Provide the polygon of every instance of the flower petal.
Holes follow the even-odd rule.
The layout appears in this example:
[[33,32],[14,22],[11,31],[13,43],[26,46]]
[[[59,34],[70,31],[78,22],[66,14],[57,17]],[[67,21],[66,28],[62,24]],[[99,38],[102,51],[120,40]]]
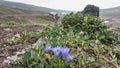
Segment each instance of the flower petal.
[[70,49],[68,48],[63,48],[62,47],[61,52],[64,57],[69,54]]
[[69,61],[73,59],[72,58],[70,55],[67,55],[65,58],[65,60]]
[[61,47],[54,47],[56,48],[52,48],[52,52],[53,52],[55,56],[59,57],[60,53],[60,51]]
[[47,44],[44,50],[45,52],[49,52],[51,49],[51,47]]

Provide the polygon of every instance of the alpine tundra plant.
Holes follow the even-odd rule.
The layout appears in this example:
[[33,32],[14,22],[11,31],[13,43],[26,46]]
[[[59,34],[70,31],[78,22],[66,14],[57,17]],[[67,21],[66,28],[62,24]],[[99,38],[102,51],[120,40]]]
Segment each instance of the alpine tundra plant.
[[[65,58],[65,60],[69,61],[69,60],[72,60],[72,57],[70,56],[69,51],[71,50],[69,48],[55,47],[55,48],[51,48],[50,46],[46,45],[46,47],[45,47],[45,52],[49,52],[51,50],[57,58],[58,57],[60,60],[62,56]],[[61,55],[63,55],[61,56]]]
[[120,62],[120,36],[112,31],[108,30],[109,29],[100,18],[93,17],[89,16],[81,15],[77,13],[73,13],[66,15],[63,19],[62,24],[53,27],[51,26],[46,26],[40,33],[39,31],[40,39],[34,44],[30,45],[26,47],[25,52],[26,53],[22,54],[21,59],[18,63],[18,60],[17,63],[12,63],[17,65],[16,66],[16,67],[27,68],[91,68],[106,67],[110,68],[111,67],[115,68],[119,68]]

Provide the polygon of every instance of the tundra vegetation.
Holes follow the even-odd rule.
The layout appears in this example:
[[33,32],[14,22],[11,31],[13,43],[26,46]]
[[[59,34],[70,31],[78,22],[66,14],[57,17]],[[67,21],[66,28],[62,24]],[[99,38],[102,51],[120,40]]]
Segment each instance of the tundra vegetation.
[[[108,65],[108,68],[112,67],[115,68],[119,68],[120,62],[120,35],[109,30],[109,29],[104,23],[102,19],[91,16],[79,15],[81,14],[76,13],[72,13],[67,15],[63,18],[63,19],[61,24],[53,27],[54,26],[45,26],[45,28],[41,31],[37,33],[38,37],[40,37],[36,43],[29,45],[21,52],[17,52],[16,55],[9,57],[8,58],[9,62],[7,61],[9,63],[15,64],[17,68],[92,68],[103,67],[107,68],[106,65]],[[23,36],[27,36],[25,35],[23,34]]]

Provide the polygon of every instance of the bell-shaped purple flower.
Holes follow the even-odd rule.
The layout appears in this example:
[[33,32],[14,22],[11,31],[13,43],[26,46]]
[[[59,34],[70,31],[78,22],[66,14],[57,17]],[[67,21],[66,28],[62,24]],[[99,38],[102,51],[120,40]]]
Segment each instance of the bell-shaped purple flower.
[[72,60],[72,58],[69,54],[70,49],[68,48],[62,48],[61,50],[62,56],[66,59],[64,60],[70,61],[68,60]]
[[55,56],[59,57],[59,56],[61,52],[59,51],[61,51],[61,47],[54,47],[56,48],[52,48],[52,52],[53,52]]
[[47,44],[44,50],[45,52],[49,52],[51,49],[51,47]]
[[69,53],[70,49],[69,48],[65,48],[59,47],[52,48],[48,45],[47,44],[44,50],[45,52],[49,52],[51,50],[54,54],[56,57],[61,58],[63,56],[64,57],[66,61],[72,60],[72,58]]
[[68,48],[62,48],[61,51],[62,54],[65,58],[69,53],[70,49]]
[[68,61],[72,60],[72,58],[69,54],[65,56],[65,60]]

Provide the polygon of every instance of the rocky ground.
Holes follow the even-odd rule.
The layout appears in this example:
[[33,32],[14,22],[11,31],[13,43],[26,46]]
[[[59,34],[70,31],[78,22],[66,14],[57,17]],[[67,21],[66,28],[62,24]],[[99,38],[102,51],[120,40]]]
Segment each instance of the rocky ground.
[[22,40],[17,43],[18,44],[12,45],[8,44],[7,41],[9,39],[12,37],[13,37],[17,34],[21,34],[23,32],[29,32],[34,31],[34,32],[42,29],[42,27],[20,27],[8,28],[4,28],[0,27],[0,68],[12,68],[11,67],[12,66],[12,67],[13,68],[14,68],[11,64],[11,66],[10,66],[8,67],[7,65],[3,64],[3,62],[6,58],[7,57],[15,54],[16,51],[19,51],[23,49],[23,47],[24,49],[26,45],[34,43],[38,38],[33,38],[27,41]]

